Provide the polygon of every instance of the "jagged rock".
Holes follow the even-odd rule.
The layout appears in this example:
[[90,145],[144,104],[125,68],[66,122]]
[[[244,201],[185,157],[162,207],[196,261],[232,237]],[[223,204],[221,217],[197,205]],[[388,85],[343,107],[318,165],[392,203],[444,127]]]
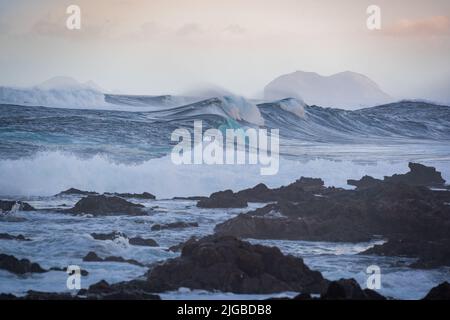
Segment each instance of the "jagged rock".
[[172,246],[168,248],[168,251],[177,252],[181,251],[184,247],[185,245],[194,243],[195,242],[199,239],[196,238],[198,237],[192,236],[185,242],[182,242],[176,245]]
[[101,281],[92,285],[86,290],[80,290],[77,296],[84,296],[89,299],[112,300],[160,300],[159,296],[151,293],[148,289],[148,285],[146,281],[135,280],[113,284],[110,284],[104,280]]
[[275,198],[275,191],[271,189],[268,188],[265,184],[261,183],[251,188],[242,190],[236,193],[237,197],[238,197],[245,200],[249,202],[267,202]]
[[138,266],[143,266],[145,265],[133,259],[124,259],[123,257],[111,256],[104,258],[99,257],[96,253],[91,251],[83,258],[83,261],[88,262],[114,262],[127,263],[132,264]]
[[121,237],[125,238],[129,240],[129,244],[139,246],[144,246],[155,247],[159,246],[157,242],[155,240],[151,239],[146,239],[139,237],[128,238],[127,235],[121,232],[114,231],[110,233],[100,234],[102,233],[92,233],[91,235],[94,239],[99,240],[113,240],[119,237]]
[[129,238],[129,243],[132,245],[140,246],[157,247],[160,245],[154,240],[149,238],[150,239],[146,239],[139,237]]
[[320,197],[300,192],[296,201],[282,200],[228,220],[216,226],[215,232],[222,235],[229,235],[246,238],[303,240],[316,241],[346,241],[353,242],[366,241],[377,235],[388,237],[413,234],[420,238],[429,240],[446,238],[450,232],[450,206],[446,205],[450,200],[450,193],[446,191],[433,191],[424,187],[393,183],[382,183],[372,187],[360,190],[337,190],[324,192]]
[[18,236],[11,235],[7,233],[0,233],[0,239],[7,240],[11,240],[26,241],[30,241],[32,240],[25,237],[21,234],[17,235]]
[[197,197],[181,198],[184,199],[199,199],[197,206],[203,208],[238,208],[247,207],[247,202],[270,202],[282,200],[297,201],[300,199],[308,199],[317,194],[327,194],[342,190],[333,187],[325,188],[323,179],[317,178],[302,177],[289,185],[273,189],[269,189],[265,184],[261,183],[251,188],[245,189],[235,193],[230,190],[221,191],[214,193],[209,197]]
[[175,223],[163,224],[156,224],[151,227],[151,230],[154,231],[158,231],[166,229],[177,229],[194,227],[198,227],[198,223],[194,222],[173,222]]
[[147,279],[150,289],[155,292],[161,292],[185,287],[193,289],[218,290],[225,292],[244,293],[269,293],[287,291],[299,291],[307,293],[322,293],[329,282],[323,278],[320,272],[310,270],[303,262],[301,258],[283,255],[278,248],[251,244],[232,237],[223,237],[209,236],[185,245],[180,257],[169,260],[151,270]]
[[[48,270],[51,271],[56,271],[67,272],[67,267],[62,268],[58,267],[52,267]],[[81,268],[80,273],[83,276],[88,276],[89,274],[90,273],[86,270],[82,269]]]
[[437,171],[434,167],[428,167],[421,164],[409,162],[408,166],[411,171],[405,174],[394,174],[393,176],[384,178],[385,182],[394,183],[404,183],[410,185],[419,186],[438,187],[442,187],[445,185],[445,181],[442,177],[441,173]]
[[205,196],[190,196],[188,197],[173,197],[172,200],[190,200],[197,201],[207,199],[209,198]]
[[355,180],[351,179],[347,180],[347,184],[349,185],[356,186],[358,191],[359,190],[369,188],[376,186],[382,183],[383,183],[383,181],[366,175],[367,176],[363,176],[360,180]]
[[16,274],[37,273],[43,273],[48,271],[44,269],[37,263],[32,263],[29,259],[22,259],[20,260],[13,256],[12,255],[0,254],[0,268]]
[[360,254],[366,255],[397,256],[402,257],[419,258],[416,262],[412,263],[409,267],[424,269],[434,268],[442,266],[450,266],[450,239],[441,239],[433,241],[418,239],[393,239],[381,245],[377,245],[362,252]]
[[398,183],[414,186],[434,187],[438,187],[445,188],[445,181],[442,177],[441,173],[437,171],[434,167],[428,167],[421,164],[409,162],[408,166],[410,170],[407,174],[395,174],[391,176],[385,176],[383,181],[369,176],[365,176],[359,180],[348,180],[347,184],[355,186],[359,189],[364,189],[373,187],[383,183],[400,184]]
[[84,196],[93,195],[98,195],[98,193],[97,192],[89,191],[85,191],[74,188],[70,188],[57,194],[54,196],[72,195],[80,195]]
[[23,211],[32,211],[36,210],[32,206],[25,202],[19,201],[0,200],[0,212],[8,212],[14,209],[14,210]]
[[363,290],[359,285],[354,279],[341,279],[337,281],[332,281],[329,285],[327,291],[321,295],[321,300],[385,300],[386,298],[375,291],[374,290],[366,289]]
[[116,231],[112,231],[114,232],[106,233],[92,233],[91,236],[96,240],[113,240],[119,237],[127,238],[127,237],[124,233]]
[[144,206],[140,204],[136,204],[119,197],[110,197],[102,195],[92,196],[90,195],[84,198],[83,198],[77,202],[73,208],[67,210],[67,212],[78,214],[91,214],[96,216],[113,215],[145,215],[142,209]]
[[151,293],[146,288],[148,284],[144,281],[135,280],[123,282],[110,285],[104,280],[101,281],[92,285],[87,289],[80,289],[77,294],[63,293],[54,293],[34,291],[28,291],[26,296],[22,297],[18,297],[11,294],[0,294],[0,300],[160,300],[159,296]]
[[247,201],[240,198],[230,190],[218,192],[211,194],[209,198],[198,201],[197,207],[202,208],[243,208],[248,206]]
[[140,194],[132,193],[105,193],[105,195],[112,196],[116,196],[124,198],[146,199],[156,199],[156,198],[153,194],[146,192],[144,192]]
[[422,299],[424,300],[450,300],[450,285],[448,282],[444,282],[431,289],[427,295]]

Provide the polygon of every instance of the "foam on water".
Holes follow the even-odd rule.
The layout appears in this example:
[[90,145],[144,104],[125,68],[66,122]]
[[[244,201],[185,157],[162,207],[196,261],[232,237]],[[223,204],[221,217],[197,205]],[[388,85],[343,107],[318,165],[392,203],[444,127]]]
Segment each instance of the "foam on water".
[[[169,156],[150,160],[135,164],[117,163],[104,156],[97,155],[87,159],[82,159],[74,155],[60,152],[42,152],[33,157],[0,161],[0,195],[16,195],[21,196],[52,195],[71,187],[100,192],[150,192],[160,198],[167,198],[177,196],[208,195],[213,192],[230,188],[236,191],[262,182],[273,188],[291,183],[302,176],[322,178],[328,186],[345,187],[347,179],[358,179],[367,174],[379,178],[396,173],[408,172],[407,161],[378,161],[370,163],[321,159],[312,159],[308,161],[281,159],[278,174],[271,176],[260,176],[260,165],[174,165]],[[446,161],[437,161],[429,160],[421,163],[435,166],[437,170],[442,171],[444,179],[450,181],[450,167]]]
[[[87,277],[82,277],[81,284],[84,288],[103,279],[111,283],[130,280],[140,277],[146,272],[147,268],[124,263],[104,262],[83,262],[82,258],[90,251],[95,251],[100,257],[117,256],[135,260],[148,265],[171,258],[178,257],[179,253],[167,251],[168,247],[185,241],[192,236],[201,237],[212,233],[215,225],[246,211],[256,209],[264,204],[250,203],[246,209],[201,209],[196,207],[196,202],[187,200],[138,200],[147,207],[153,209],[148,216],[84,217],[55,213],[54,208],[64,208],[63,204],[70,207],[80,198],[76,196],[60,196],[58,197],[34,197],[27,199],[34,207],[40,208],[51,207],[48,211],[30,212],[17,212],[12,215],[27,219],[21,222],[4,222],[0,224],[0,231],[16,235],[22,234],[33,241],[0,240],[0,252],[37,262],[45,268],[77,265],[90,273]],[[310,268],[322,272],[325,277],[332,280],[343,278],[354,278],[365,288],[367,277],[366,270],[369,265],[379,265],[382,273],[382,294],[396,298],[411,299],[420,299],[434,286],[444,281],[450,281],[450,268],[443,268],[428,270],[419,270],[409,269],[406,265],[415,260],[402,258],[356,255],[360,252],[383,240],[360,243],[339,243],[277,240],[249,240],[253,243],[258,243],[269,246],[277,246],[286,254],[302,257]],[[30,274],[19,276],[0,269],[0,291],[22,295],[29,289],[50,292],[69,292],[66,287],[67,274],[55,271],[41,274]],[[163,299],[264,299],[270,297],[292,297],[298,293],[292,292],[284,292],[267,295],[245,294],[245,295],[181,288],[175,291],[166,292],[161,295]],[[161,247],[144,247],[130,245],[126,239],[100,241],[92,238],[91,233],[106,233],[119,230],[129,237],[139,236],[156,240]],[[198,222],[199,228],[193,228],[152,231],[150,227],[154,224],[170,223],[175,221]]]

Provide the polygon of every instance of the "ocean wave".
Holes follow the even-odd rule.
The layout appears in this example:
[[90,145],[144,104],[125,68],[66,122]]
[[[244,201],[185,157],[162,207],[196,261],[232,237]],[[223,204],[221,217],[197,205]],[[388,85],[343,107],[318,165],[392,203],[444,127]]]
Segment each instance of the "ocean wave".
[[[168,198],[176,196],[208,195],[213,192],[229,188],[235,191],[253,186],[261,182],[273,187],[289,184],[301,176],[321,177],[328,186],[347,187],[346,183],[347,179],[358,179],[367,174],[379,178],[396,173],[408,171],[407,161],[378,161],[370,164],[351,161],[337,161],[322,159],[312,159],[307,161],[280,159],[280,171],[275,176],[261,176],[259,165],[174,165],[169,156],[153,159],[137,164],[118,163],[104,156],[96,155],[85,160],[73,154],[58,152],[40,152],[33,157],[10,160],[0,160],[0,195],[9,195],[32,196],[37,195],[47,196],[55,194],[70,187],[101,192],[121,192],[140,193],[146,191],[154,194],[159,198]],[[427,161],[423,164],[432,165],[442,172],[445,180],[450,180],[450,168],[446,162]]]

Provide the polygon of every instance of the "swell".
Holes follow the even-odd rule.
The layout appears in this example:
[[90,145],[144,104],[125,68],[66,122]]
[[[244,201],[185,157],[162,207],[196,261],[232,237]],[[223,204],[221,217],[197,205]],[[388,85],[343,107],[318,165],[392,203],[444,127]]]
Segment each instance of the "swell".
[[171,133],[176,129],[182,127],[192,128],[194,120],[203,120],[203,129],[216,128],[263,127],[280,130],[282,154],[295,156],[308,150],[300,150],[304,145],[376,145],[381,146],[413,144],[441,144],[440,153],[450,153],[449,143],[450,137],[450,107],[440,106],[418,102],[404,102],[354,111],[349,111],[296,104],[286,105],[286,100],[256,105],[237,99],[213,98],[183,106],[153,111],[141,111],[87,110],[8,105],[0,105],[0,159],[16,159],[30,156],[40,151],[61,151],[73,153],[81,157],[91,157],[95,155],[105,155],[116,161],[136,163],[166,155],[170,152],[173,144],[170,140]]

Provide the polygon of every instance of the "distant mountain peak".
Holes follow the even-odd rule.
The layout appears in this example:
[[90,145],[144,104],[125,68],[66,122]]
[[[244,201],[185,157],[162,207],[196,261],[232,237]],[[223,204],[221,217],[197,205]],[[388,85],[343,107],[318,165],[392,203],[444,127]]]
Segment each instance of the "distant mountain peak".
[[379,86],[372,80],[368,77],[362,74],[350,71],[344,71],[328,76],[324,76],[314,72],[307,72],[298,70],[294,72],[279,76],[268,84],[264,89],[264,95],[266,100],[277,100],[290,97],[302,99],[309,105],[317,105],[325,107],[334,107],[348,109],[354,109],[382,104],[392,101],[391,97],[381,90]]

